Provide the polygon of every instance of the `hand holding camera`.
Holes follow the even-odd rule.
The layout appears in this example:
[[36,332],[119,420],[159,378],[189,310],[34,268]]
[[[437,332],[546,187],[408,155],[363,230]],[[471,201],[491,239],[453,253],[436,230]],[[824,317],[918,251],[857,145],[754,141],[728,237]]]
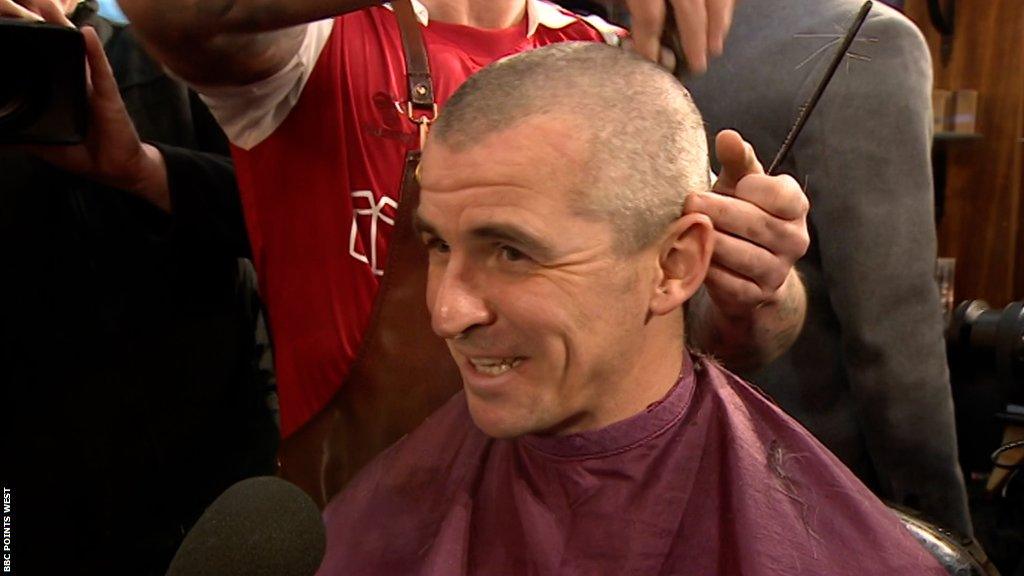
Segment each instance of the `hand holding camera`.
[[141,142],[125,107],[101,43],[94,30],[87,27],[80,32],[73,28],[65,12],[78,4],[73,0],[0,0],[0,52],[29,54],[12,77],[22,79],[0,91],[0,144],[16,144],[61,169],[102,184],[138,194],[166,211],[170,210],[164,161],[157,148]]
[[0,54],[17,55],[5,63],[4,81],[0,86],[0,144],[49,143],[77,143],[83,138],[87,120],[85,72],[82,65],[84,46],[81,34],[75,30],[59,5],[53,0],[0,0]]

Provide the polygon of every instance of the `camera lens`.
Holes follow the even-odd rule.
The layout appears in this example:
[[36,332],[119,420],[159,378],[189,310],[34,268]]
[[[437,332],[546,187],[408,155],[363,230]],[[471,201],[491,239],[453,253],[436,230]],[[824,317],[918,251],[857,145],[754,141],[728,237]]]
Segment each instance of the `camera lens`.
[[0,121],[2,121],[8,117],[16,114],[25,108],[26,101],[23,95],[15,94],[8,94],[0,93]]
[[10,124],[14,122],[31,108],[33,103],[31,81],[22,76],[6,79],[0,87],[0,125]]
[[0,144],[51,143],[77,143],[83,139],[88,116],[85,85],[84,41],[80,31],[44,23],[32,23],[0,18],[0,55],[11,56],[0,61]]

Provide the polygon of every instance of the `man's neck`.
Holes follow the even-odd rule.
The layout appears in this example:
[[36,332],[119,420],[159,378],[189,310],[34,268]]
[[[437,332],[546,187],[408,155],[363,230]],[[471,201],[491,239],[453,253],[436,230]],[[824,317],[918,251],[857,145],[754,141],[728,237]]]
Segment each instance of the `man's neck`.
[[502,29],[510,27],[522,21],[526,14],[527,0],[419,0],[427,9],[431,20],[486,29]]
[[588,414],[587,418],[555,433],[561,435],[585,432],[600,429],[632,417],[642,412],[651,405],[663,399],[678,381],[683,365],[684,346],[682,313],[656,317],[650,320],[643,334],[631,340],[634,349],[622,351],[623,358],[629,358],[630,362],[619,365],[624,370],[618,374],[611,388],[601,390],[601,400],[596,409]]
[[681,373],[683,363],[684,343],[681,313],[652,318],[648,324],[647,335],[632,365],[632,370],[623,376],[622,387],[619,391],[621,395],[612,395],[617,402],[616,408],[619,412],[613,421],[623,420],[643,411],[650,405],[663,399],[676,383]]

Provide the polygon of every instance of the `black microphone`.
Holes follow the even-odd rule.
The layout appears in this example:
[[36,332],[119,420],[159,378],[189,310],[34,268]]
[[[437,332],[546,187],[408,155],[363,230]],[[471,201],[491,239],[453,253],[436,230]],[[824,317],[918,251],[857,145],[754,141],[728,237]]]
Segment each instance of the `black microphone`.
[[277,477],[256,477],[241,481],[230,487],[211,504],[186,536],[170,565],[166,576],[216,575],[221,576],[312,576],[322,563],[326,545],[325,529],[318,507],[301,489]]

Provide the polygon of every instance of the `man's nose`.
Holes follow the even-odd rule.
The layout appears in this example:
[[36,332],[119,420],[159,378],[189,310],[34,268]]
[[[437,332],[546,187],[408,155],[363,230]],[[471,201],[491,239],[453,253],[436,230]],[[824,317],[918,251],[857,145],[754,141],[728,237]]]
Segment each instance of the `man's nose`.
[[436,292],[431,313],[432,327],[435,333],[444,339],[454,339],[469,333],[473,328],[489,324],[493,321],[493,315],[479,290],[478,283],[467,277],[467,270],[453,262],[444,271]]

